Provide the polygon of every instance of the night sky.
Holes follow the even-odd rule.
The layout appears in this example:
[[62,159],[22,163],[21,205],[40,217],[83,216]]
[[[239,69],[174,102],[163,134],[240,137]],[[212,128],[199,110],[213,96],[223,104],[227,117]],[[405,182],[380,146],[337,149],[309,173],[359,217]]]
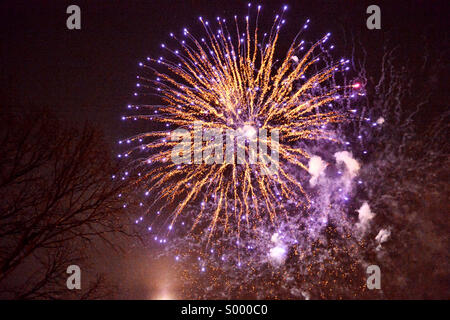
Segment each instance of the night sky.
[[[120,120],[127,112],[126,105],[143,102],[134,100],[138,63],[148,56],[157,57],[162,55],[161,43],[169,41],[169,32],[180,33],[185,26],[195,35],[204,32],[197,18],[202,16],[212,21],[218,16],[231,19],[235,14],[243,18],[247,13],[247,1],[227,0],[188,0],[182,1],[162,0],[108,0],[70,1],[2,0],[0,4],[0,113],[21,113],[25,111],[38,114],[44,109],[48,109],[60,119],[68,120],[81,127],[86,121],[103,130],[108,143],[114,146],[114,152],[120,150],[116,142],[136,132],[136,128]],[[444,62],[448,61],[448,39],[450,2],[423,0],[408,1],[306,0],[262,0],[253,4],[261,4],[260,31],[271,27],[274,17],[284,5],[288,5],[285,28],[278,49],[279,54],[284,53],[295,35],[307,19],[312,19],[304,39],[314,42],[331,31],[336,56],[350,57],[353,48],[366,50],[366,69],[368,78],[379,78],[380,60],[386,48],[396,48],[397,61],[405,64],[412,75],[426,53],[430,52],[428,59]],[[428,98],[428,104],[414,118],[417,132],[425,131],[426,124],[448,109],[448,63],[435,68],[436,74],[427,74],[427,85],[432,84],[434,89]],[[142,254],[145,258],[131,256],[121,261],[129,271],[131,294],[121,292],[119,297],[138,298],[147,295],[147,285],[140,280],[151,277],[146,273],[142,276],[135,275],[140,268],[150,273],[148,266],[141,262],[148,258],[146,248]],[[366,7],[375,3],[381,7],[381,30],[368,30],[366,26]],[[74,3],[81,8],[81,30],[68,30],[66,26],[66,8]],[[102,264],[119,258],[106,254],[96,260]],[[402,108],[415,108],[415,104],[402,101]],[[157,104],[157,99],[149,97],[144,103]],[[444,220],[446,212],[440,211],[435,215]],[[157,281],[159,276],[152,273],[153,279]],[[448,229],[438,235],[448,235]],[[155,268],[165,271],[165,265]],[[440,297],[448,293],[441,289]],[[436,249],[444,256],[445,250]],[[137,265],[136,270],[126,265]],[[431,222],[440,225],[439,219]],[[415,83],[421,83],[416,76]],[[436,181],[443,182],[439,176]]]
[[[180,31],[186,26],[200,30],[197,17],[201,15],[213,19],[218,15],[231,17],[235,14],[244,16],[247,12],[246,1],[202,1],[198,0],[176,1],[19,1],[2,1],[0,5],[1,41],[1,86],[0,100],[5,108],[22,109],[50,108],[62,117],[82,122],[87,119],[94,123],[103,126],[107,135],[112,141],[124,137],[123,126],[120,119],[126,105],[130,103],[137,72],[137,62],[147,56],[160,54],[159,44],[168,40],[168,33]],[[443,31],[449,29],[445,1],[315,1],[261,1],[263,17],[274,16],[284,3],[290,6],[287,15],[286,35],[291,38],[308,17],[312,22],[307,35],[314,39],[329,31],[333,32],[338,48],[344,49],[343,54],[349,54],[344,48],[350,44],[348,39],[340,36],[344,30],[349,30],[360,38],[368,51],[368,58],[378,59],[384,39],[397,44],[405,57],[413,60],[424,46],[424,37],[431,46],[442,46],[446,40]],[[366,7],[374,3],[380,4],[382,15],[382,30],[368,30],[366,26]],[[81,7],[82,30],[67,30],[66,25],[66,9],[72,3]]]

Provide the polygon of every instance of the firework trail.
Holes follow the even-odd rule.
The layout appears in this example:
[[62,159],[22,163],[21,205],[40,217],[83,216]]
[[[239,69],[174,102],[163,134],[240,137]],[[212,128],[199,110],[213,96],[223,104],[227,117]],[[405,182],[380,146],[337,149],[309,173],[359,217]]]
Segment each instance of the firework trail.
[[[225,19],[218,17],[214,25],[200,16],[199,20],[205,31],[204,38],[196,38],[186,27],[180,37],[170,32],[172,43],[160,45],[172,58],[147,58],[146,62],[139,63],[145,74],[139,76],[137,97],[156,94],[163,103],[156,105],[141,104],[129,105],[130,109],[146,111],[122,119],[148,120],[159,124],[159,129],[129,137],[125,142],[137,145],[120,156],[132,159],[137,184],[146,187],[145,194],[152,198],[147,207],[149,213],[158,208],[157,214],[165,217],[166,227],[171,231],[178,217],[194,212],[185,208],[192,204],[198,205],[192,229],[207,217],[209,224],[206,230],[210,238],[219,224],[224,225],[223,232],[241,233],[243,223],[247,229],[269,220],[276,224],[278,216],[287,214],[291,205],[297,208],[309,208],[310,200],[304,189],[297,168],[307,172],[310,155],[302,146],[305,141],[336,140],[332,131],[326,129],[328,124],[345,121],[345,114],[333,111],[333,104],[342,102],[359,89],[359,84],[336,85],[336,74],[346,70],[348,61],[343,59],[335,63],[330,62],[327,44],[330,34],[309,45],[300,39],[300,31],[282,58],[278,60],[276,50],[284,20],[284,11],[276,16],[269,32],[261,34],[258,27],[260,9],[258,5],[254,24],[247,15],[243,23],[235,15],[233,27],[229,27]],[[239,163],[234,157],[229,161],[223,161],[223,154],[227,151],[223,143],[228,132],[234,132],[237,149],[249,156]],[[183,154],[185,161],[181,163],[171,161],[176,147],[193,152],[194,156]],[[257,161],[252,160],[252,147],[258,143],[272,149],[266,156],[260,147]],[[185,130],[183,135],[174,135],[173,128]],[[191,132],[200,129],[200,140]],[[263,133],[278,133],[269,139]],[[214,132],[214,138],[205,133],[209,130]],[[302,29],[307,30],[309,19]]]
[[[261,34],[258,28],[260,6],[254,24],[248,15],[241,24],[235,16],[234,29],[228,28],[225,19],[217,18],[215,33],[208,21],[200,17],[206,36],[198,39],[184,28],[181,39],[171,33],[170,37],[177,46],[162,44],[162,48],[175,58],[175,63],[162,57],[139,64],[145,74],[139,75],[136,96],[142,100],[154,92],[164,104],[152,105],[142,103],[127,106],[136,113],[122,119],[151,121],[157,124],[157,130],[139,134],[122,141],[137,146],[118,156],[130,158],[134,168],[123,177],[132,177],[148,199],[139,204],[146,211],[135,223],[147,226],[153,241],[166,246],[160,256],[173,256],[183,283],[181,296],[189,298],[278,298],[343,297],[350,290],[355,297],[366,289],[360,281],[364,260],[362,256],[366,243],[360,235],[371,219],[358,221],[358,216],[348,214],[348,202],[355,192],[354,183],[358,181],[359,163],[353,157],[342,125],[354,116],[356,110],[351,108],[351,99],[365,95],[359,82],[348,82],[344,74],[349,68],[349,60],[344,59],[334,62],[329,33],[313,44],[300,39],[302,32],[308,28],[308,19],[281,59],[275,51],[285,22],[283,14],[277,15],[269,32]],[[227,140],[226,131],[235,130],[237,150],[240,146],[249,157],[241,163],[227,161],[215,163],[217,154],[226,154],[226,147],[207,136],[200,148],[196,148],[195,127],[201,127],[201,136],[209,129],[217,130],[214,139]],[[260,130],[279,132],[278,149],[279,159],[275,162],[270,151],[267,161],[251,162],[251,146],[258,139],[269,146],[272,142]],[[173,151],[180,145],[188,149],[188,163],[173,163]],[[269,163],[277,162],[276,174],[267,174]],[[185,134],[174,138],[174,129],[185,129]],[[200,164],[196,159],[196,151],[200,150]]]
[[[414,270],[421,275],[441,252],[428,243],[444,245],[446,237],[434,230],[428,215],[417,209],[409,194],[413,192],[416,200],[426,194],[440,203],[449,190],[444,181],[437,181],[429,166],[445,167],[449,157],[441,148],[445,141],[443,120],[434,125],[429,143],[424,143],[411,124],[413,113],[400,112],[411,78],[403,71],[396,72],[393,65],[384,61],[379,83],[372,83],[363,70],[350,81],[343,74],[356,62],[342,59],[335,63],[328,34],[315,43],[304,42],[299,33],[283,56],[275,49],[282,44],[283,13],[275,17],[272,28],[262,34],[258,27],[260,6],[255,17],[235,18],[231,25],[220,17],[213,24],[199,17],[205,32],[204,38],[196,38],[185,28],[180,37],[170,33],[171,43],[162,47],[172,58],[161,57],[139,64],[142,69],[135,95],[141,103],[128,106],[136,114],[122,118],[152,123],[151,131],[119,142],[136,146],[119,156],[132,160],[132,168],[121,179],[132,179],[146,199],[139,203],[137,225],[144,228],[152,241],[151,251],[157,243],[156,259],[170,257],[183,289],[174,295],[181,298],[258,298],[269,299],[378,298],[387,296],[384,290],[366,290],[367,266],[373,264],[382,266],[385,287],[392,297],[419,297],[422,293],[407,294],[417,289],[405,277],[411,267],[398,262],[397,256],[423,252]],[[271,161],[251,163],[250,158],[242,163],[214,163],[217,155],[226,153],[226,147],[217,148],[214,139],[226,140],[226,131],[231,130],[245,138],[237,141],[249,156],[252,143],[261,138],[260,129],[279,132],[279,156],[277,175],[263,174]],[[442,277],[448,274],[448,262],[434,268],[435,278],[423,281],[423,286],[442,288]],[[190,163],[173,163],[170,156],[177,146],[188,146]],[[195,126],[202,127],[202,136],[211,128],[220,132],[196,149]],[[189,132],[187,141],[174,139],[172,130],[180,128]],[[376,98],[364,98],[355,106],[352,99],[364,96],[366,87],[374,89]],[[154,92],[163,103],[151,106],[144,101]],[[195,150],[206,156],[196,163]],[[417,109],[427,100],[418,96]],[[263,136],[268,146],[273,141]],[[421,221],[418,229],[413,219]],[[426,185],[420,179],[425,173]],[[308,19],[301,32],[308,28]]]

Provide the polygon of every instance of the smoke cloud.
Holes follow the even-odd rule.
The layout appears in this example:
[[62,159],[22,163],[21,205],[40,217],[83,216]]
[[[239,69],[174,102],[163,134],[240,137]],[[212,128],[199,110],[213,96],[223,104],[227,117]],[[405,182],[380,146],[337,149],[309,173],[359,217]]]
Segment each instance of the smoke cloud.
[[309,163],[308,171],[312,176],[310,180],[309,181],[311,186],[315,186],[320,176],[322,176],[325,170],[327,165],[325,161],[322,160],[320,156],[314,156],[310,158]]
[[376,214],[371,211],[369,204],[365,201],[358,211],[357,209],[359,222],[357,223],[357,227],[363,231],[365,232],[371,220],[375,215]]

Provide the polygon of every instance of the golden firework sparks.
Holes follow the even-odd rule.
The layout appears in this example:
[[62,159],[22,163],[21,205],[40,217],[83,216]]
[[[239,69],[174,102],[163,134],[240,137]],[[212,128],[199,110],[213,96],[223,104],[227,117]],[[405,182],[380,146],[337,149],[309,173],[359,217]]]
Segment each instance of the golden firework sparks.
[[[170,211],[169,230],[188,204],[199,202],[199,209],[192,229],[205,214],[210,220],[209,231],[211,235],[219,222],[224,224],[224,229],[240,232],[242,220],[249,228],[253,219],[260,220],[269,217],[272,223],[285,206],[287,199],[302,199],[295,204],[308,206],[309,201],[301,183],[292,172],[297,168],[308,170],[305,163],[310,157],[306,150],[299,147],[299,141],[326,139],[333,140],[331,133],[324,129],[325,124],[342,121],[344,116],[333,111],[323,112],[321,107],[343,98],[348,86],[335,86],[332,78],[348,61],[343,60],[320,67],[321,55],[329,34],[310,46],[302,57],[298,57],[306,45],[297,35],[282,59],[276,60],[276,50],[281,28],[285,22],[282,14],[275,17],[272,27],[268,33],[260,34],[258,23],[260,7],[253,28],[247,15],[243,31],[235,16],[234,32],[230,32],[225,19],[218,17],[216,32],[204,18],[198,18],[205,29],[205,37],[198,39],[184,28],[182,38],[169,34],[179,49],[171,49],[165,44],[160,45],[173,57],[173,61],[161,57],[157,59],[147,58],[147,62],[138,64],[145,70],[151,71],[149,76],[140,76],[138,85],[144,94],[153,88],[164,103],[157,105],[134,105],[129,107],[149,112],[123,118],[144,119],[158,123],[165,129],[139,134],[129,138],[127,142],[139,142],[138,146],[128,151],[125,156],[133,156],[139,167],[146,169],[135,181],[146,186],[148,194],[153,194],[154,203]],[[251,159],[251,145],[269,145],[271,150],[278,149],[277,160],[271,151],[263,162],[261,156],[256,163],[247,158],[239,164],[236,160],[223,162],[223,153],[218,152],[214,139],[202,139],[197,141],[193,130],[195,126],[201,127],[200,134],[208,130],[214,130],[216,138],[231,131],[246,138],[237,141],[237,149],[242,148]],[[175,163],[170,160],[177,145],[193,150],[194,160],[190,153],[188,163]],[[189,129],[189,134],[180,142],[168,128]],[[278,132],[278,141],[264,136],[260,132]],[[214,210],[205,210],[205,204],[214,201]],[[276,164],[276,171],[268,174],[269,166]],[[200,153],[200,161],[195,157]]]

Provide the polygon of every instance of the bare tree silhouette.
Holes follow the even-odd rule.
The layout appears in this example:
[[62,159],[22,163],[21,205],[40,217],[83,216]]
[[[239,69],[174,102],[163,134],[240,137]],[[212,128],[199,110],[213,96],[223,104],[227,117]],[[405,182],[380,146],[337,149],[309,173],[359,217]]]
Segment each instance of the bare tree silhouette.
[[85,277],[91,281],[89,286],[84,285],[81,290],[68,290],[66,286],[67,273],[66,268],[72,264],[81,264],[83,269],[89,267],[88,258],[89,252],[98,241],[117,248],[117,235],[130,235],[124,222],[121,199],[117,196],[127,185],[127,181],[117,181],[110,179],[118,169],[118,165],[112,159],[108,145],[104,142],[101,131],[88,125],[79,130],[62,121],[54,119],[48,113],[44,112],[34,116],[30,114],[26,115],[2,114],[0,134],[0,227],[0,290],[2,298],[29,299],[75,298],[93,298],[107,295],[104,277],[92,275]]

